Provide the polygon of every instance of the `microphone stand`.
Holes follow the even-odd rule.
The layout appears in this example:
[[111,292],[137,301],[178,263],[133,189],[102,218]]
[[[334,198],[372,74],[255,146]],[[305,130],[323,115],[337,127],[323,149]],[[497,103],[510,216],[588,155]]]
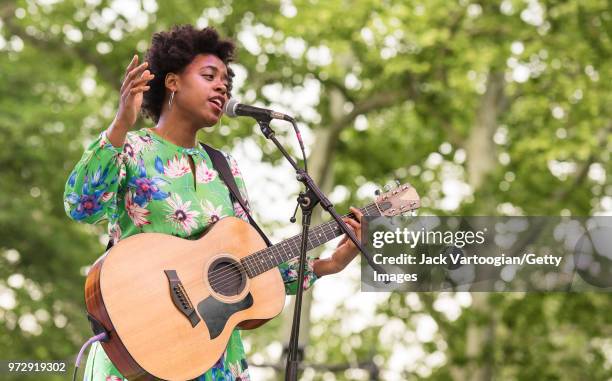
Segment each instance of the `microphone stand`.
[[297,180],[304,184],[305,190],[298,195],[298,202],[302,212],[302,231],[299,260],[298,283],[290,340],[289,345],[285,377],[285,381],[297,381],[298,372],[300,359],[298,355],[298,345],[303,289],[303,284],[308,244],[308,236],[313,208],[319,203],[334,219],[342,230],[363,254],[370,266],[380,273],[386,273],[386,271],[376,264],[352,231],[346,224],[335,210],[333,205],[312,179],[306,170],[299,168],[297,164],[276,138],[275,133],[270,126],[271,116],[258,116],[256,119],[265,137],[273,142],[295,170]]

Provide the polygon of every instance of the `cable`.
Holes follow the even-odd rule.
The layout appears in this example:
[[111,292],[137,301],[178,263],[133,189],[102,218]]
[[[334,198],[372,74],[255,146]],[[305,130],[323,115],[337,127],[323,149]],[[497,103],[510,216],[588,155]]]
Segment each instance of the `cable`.
[[104,332],[103,332],[88,339],[85,343],[81,348],[78,354],[76,359],[74,371],[72,379],[72,381],[76,381],[76,378],[81,359],[86,348],[88,347],[95,342],[100,341],[106,340],[107,336],[108,335]]
[[307,159],[306,157],[304,145],[300,131],[297,125],[297,123],[292,117],[290,121],[291,122],[297,138],[302,154],[304,166],[304,171],[308,173],[307,166]]

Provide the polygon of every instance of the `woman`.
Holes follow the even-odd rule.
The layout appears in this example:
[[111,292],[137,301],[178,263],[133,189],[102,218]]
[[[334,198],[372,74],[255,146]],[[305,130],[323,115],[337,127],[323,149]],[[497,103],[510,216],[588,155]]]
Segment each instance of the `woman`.
[[[214,126],[220,119],[223,107],[230,96],[233,73],[228,64],[232,61],[235,47],[231,40],[221,39],[214,28],[198,30],[189,25],[154,34],[145,62],[140,65],[135,55],[127,68],[121,91],[120,105],[113,123],[87,149],[67,181],[65,192],[66,213],[75,220],[92,224],[108,218],[109,234],[113,243],[140,232],[154,232],[170,234],[185,238],[197,238],[212,223],[225,216],[237,216],[247,220],[244,212],[237,202],[232,202],[228,190],[213,167],[211,160],[198,143],[196,133],[202,128]],[[196,380],[245,380],[249,378],[240,332],[235,329],[224,353],[214,367]],[[304,285],[307,289],[319,277],[340,271],[357,255],[357,248],[345,236],[330,259],[309,259]],[[123,379],[121,375],[109,360],[101,346],[96,343],[90,352],[84,378],[91,381]],[[292,261],[279,266],[288,294],[294,294],[297,287],[297,263]],[[155,128],[128,132],[136,121],[141,108],[156,124]],[[246,188],[235,160],[226,154],[242,196],[246,200]],[[360,222],[349,219],[344,219],[359,237]],[[360,221],[362,214],[355,208],[350,208]]]

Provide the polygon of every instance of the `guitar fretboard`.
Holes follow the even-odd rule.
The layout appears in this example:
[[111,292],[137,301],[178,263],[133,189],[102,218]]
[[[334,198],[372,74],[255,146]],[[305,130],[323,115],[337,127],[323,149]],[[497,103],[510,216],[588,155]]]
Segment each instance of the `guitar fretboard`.
[[[252,278],[273,268],[280,264],[299,256],[302,234],[300,233],[279,243],[243,258],[241,262],[246,271],[248,276]],[[343,234],[335,220],[332,220],[310,229],[308,235],[307,249],[310,250],[330,241]],[[376,204],[372,203],[360,209],[364,216],[380,216],[381,214]],[[342,217],[353,217],[352,212]]]

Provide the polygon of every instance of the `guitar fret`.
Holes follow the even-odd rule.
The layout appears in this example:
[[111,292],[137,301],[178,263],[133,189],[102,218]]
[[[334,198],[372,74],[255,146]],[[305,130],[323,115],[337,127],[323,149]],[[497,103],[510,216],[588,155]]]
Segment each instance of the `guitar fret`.
[[[277,244],[250,255],[242,259],[243,266],[245,266],[250,277],[256,276],[280,264],[288,261],[298,256],[299,254],[301,242],[301,233],[289,238]],[[309,232],[307,246],[307,250],[313,249],[344,234],[336,222],[332,220],[313,228]],[[360,209],[365,216],[378,216],[382,215],[376,203],[372,203]],[[352,214],[348,214],[341,217],[347,217]]]
[[241,260],[242,265],[246,270],[246,271],[249,276],[253,276],[254,275],[250,264],[251,258],[249,255]]
[[259,269],[258,269],[256,261],[257,253],[254,254],[256,255],[251,256],[251,264],[254,271],[254,274],[257,275],[259,274]]
[[281,243],[279,246],[280,249],[282,249],[282,253],[279,249],[280,258],[284,261],[282,262],[286,261],[283,259],[286,258],[288,255],[286,247],[284,243]]
[[259,274],[261,269],[257,260],[257,259],[259,255],[255,255],[254,257],[253,255],[253,264],[257,273]]
[[312,241],[314,247],[318,246],[322,243],[319,240],[320,234],[318,231],[313,229],[314,231],[309,234],[309,241]]
[[[322,226],[321,226],[317,228],[312,232],[313,240],[313,242],[316,238],[316,244],[314,241],[313,247],[316,247],[327,241],[326,233]],[[323,239],[320,238],[323,237]]]
[[273,251],[271,251],[265,255],[266,266],[264,267],[269,268],[270,268],[272,263],[273,263]]
[[294,249],[291,241],[286,241],[288,242],[283,243],[283,250],[284,254],[281,258],[282,261],[285,262],[290,260],[293,255]]
[[324,244],[329,240],[327,237],[325,230],[321,229],[317,234],[318,239],[317,246],[323,244]]
[[254,275],[255,275],[259,272],[258,271],[256,267],[255,263],[253,259],[253,257],[249,257],[249,265]]
[[264,263],[265,262],[262,255],[261,254],[263,253],[259,253],[256,258],[256,261],[257,265],[259,268],[260,273],[263,273],[265,268]]
[[251,257],[251,264],[255,274],[259,274],[259,270],[257,266],[256,259],[257,256],[255,255]]
[[294,240],[289,240],[291,241],[287,241],[286,245],[288,246],[290,250],[287,252],[287,256],[283,259],[286,261],[288,261],[293,257],[293,253],[298,252],[299,252],[299,247]]

